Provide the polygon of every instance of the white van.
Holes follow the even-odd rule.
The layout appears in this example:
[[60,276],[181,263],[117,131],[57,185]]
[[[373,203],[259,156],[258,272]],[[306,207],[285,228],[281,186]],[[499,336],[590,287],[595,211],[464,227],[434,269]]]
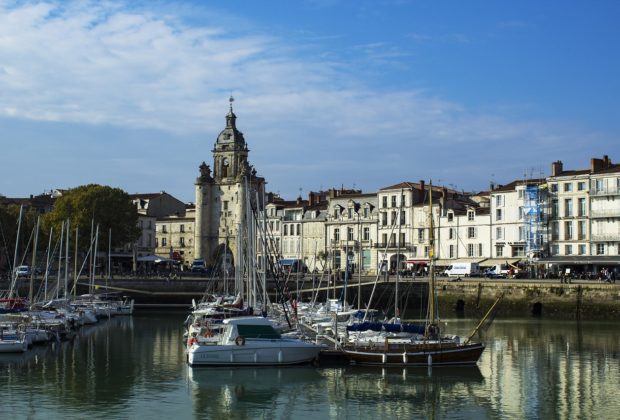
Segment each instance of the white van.
[[480,268],[478,263],[471,263],[455,263],[451,265],[444,271],[444,275],[451,277],[474,277],[480,275]]
[[507,278],[508,275],[510,271],[510,266],[507,264],[499,264],[492,266],[487,269],[483,272],[485,277],[494,278]]

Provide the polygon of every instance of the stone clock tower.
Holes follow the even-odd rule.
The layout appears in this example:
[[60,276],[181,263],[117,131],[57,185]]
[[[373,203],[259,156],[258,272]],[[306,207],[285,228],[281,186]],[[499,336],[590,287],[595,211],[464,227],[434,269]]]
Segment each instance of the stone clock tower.
[[[213,175],[210,167],[204,161],[200,166],[200,175],[195,181],[196,195],[195,248],[195,258],[203,258],[209,264],[217,264],[221,267],[231,267],[237,254],[237,239],[240,228],[243,234],[248,195],[254,204],[257,194],[262,197],[265,179],[256,176],[256,171],[248,162],[249,151],[242,132],[236,128],[236,116],[233,111],[232,103],[234,99],[230,97],[230,111],[226,116],[226,126],[218,136],[213,149]],[[249,194],[245,193],[249,187]]]

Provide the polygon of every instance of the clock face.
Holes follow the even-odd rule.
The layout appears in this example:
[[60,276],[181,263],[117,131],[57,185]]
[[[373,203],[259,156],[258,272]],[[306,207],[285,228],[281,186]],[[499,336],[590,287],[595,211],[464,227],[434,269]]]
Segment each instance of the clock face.
[[229,164],[228,158],[224,158],[223,160],[223,164],[224,166],[228,166]]

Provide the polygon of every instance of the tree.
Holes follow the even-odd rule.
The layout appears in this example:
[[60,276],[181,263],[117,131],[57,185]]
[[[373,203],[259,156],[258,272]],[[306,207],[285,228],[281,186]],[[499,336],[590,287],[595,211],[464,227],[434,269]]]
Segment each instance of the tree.
[[137,209],[132,203],[127,193],[121,189],[93,184],[89,184],[69,190],[56,200],[53,211],[47,214],[45,220],[47,229],[53,227],[55,237],[60,233],[63,221],[69,220],[71,234],[70,241],[74,240],[76,226],[79,230],[79,248],[83,250],[89,249],[91,228],[93,221],[95,226],[99,225],[99,245],[107,248],[110,228],[112,236],[112,247],[121,247],[136,241],[140,235],[140,230],[137,226],[138,216]]
[[[17,234],[20,210],[20,206],[15,204],[9,204],[7,205],[0,205],[0,271],[9,271],[9,267],[12,265],[17,239]],[[17,264],[30,264],[33,246],[33,237],[37,219],[39,212],[32,208],[25,208],[23,209],[19,247],[17,254]],[[39,240],[47,237],[40,232]]]

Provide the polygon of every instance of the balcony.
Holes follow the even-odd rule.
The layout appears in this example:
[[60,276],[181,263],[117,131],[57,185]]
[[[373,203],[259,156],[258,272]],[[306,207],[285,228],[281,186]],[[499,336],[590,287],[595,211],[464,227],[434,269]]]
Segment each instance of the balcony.
[[407,242],[401,242],[400,245],[396,242],[392,242],[388,243],[377,243],[372,246],[379,249],[388,249],[395,250],[400,248],[401,251],[405,251],[412,250],[413,247],[411,243]]
[[620,233],[605,233],[601,234],[592,234],[591,237],[591,241],[598,242],[619,241],[620,241]]
[[591,210],[590,215],[591,218],[607,218],[620,217],[620,208],[616,209],[607,209],[595,210]]
[[595,197],[602,196],[613,196],[620,195],[620,188],[618,187],[610,187],[612,188],[600,189],[591,189],[590,191],[590,195]]

